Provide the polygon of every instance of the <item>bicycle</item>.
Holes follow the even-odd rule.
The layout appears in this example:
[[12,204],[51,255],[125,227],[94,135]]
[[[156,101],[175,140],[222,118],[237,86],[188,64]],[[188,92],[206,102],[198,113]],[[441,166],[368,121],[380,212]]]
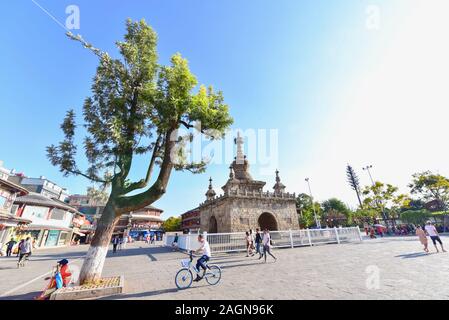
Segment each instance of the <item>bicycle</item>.
[[[192,262],[193,260],[193,253],[192,250],[189,254],[189,258],[181,261],[182,268],[178,271],[175,277],[175,283],[177,287],[181,290],[189,288],[193,284],[194,275],[200,275],[201,270],[197,271]],[[209,285],[216,285],[220,282],[221,278],[221,268],[216,265],[209,265],[205,261],[206,268],[206,272],[204,277]]]

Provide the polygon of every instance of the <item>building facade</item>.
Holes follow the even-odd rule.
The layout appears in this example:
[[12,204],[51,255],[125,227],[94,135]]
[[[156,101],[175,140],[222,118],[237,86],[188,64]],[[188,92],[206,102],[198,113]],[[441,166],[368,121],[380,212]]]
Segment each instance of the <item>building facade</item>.
[[20,229],[31,223],[31,220],[19,217],[12,213],[13,204],[17,196],[23,196],[29,193],[26,189],[18,185],[8,181],[9,175],[9,171],[0,166],[0,250],[2,249],[2,245],[15,237],[15,230]]
[[162,237],[163,230],[162,229],[162,225],[164,221],[161,217],[163,210],[157,208],[150,205],[146,207],[128,214],[122,215],[114,230],[114,234],[121,236],[129,236],[135,240],[144,240],[148,235],[155,236],[159,239]]
[[14,203],[16,207],[15,215],[25,219],[31,220],[31,223],[21,230],[16,231],[18,238],[30,237],[34,238],[34,247],[53,247],[69,245],[73,232],[73,219],[81,215],[75,208],[69,206],[65,203],[55,199],[51,199],[41,194],[30,192],[28,195],[17,197]]
[[243,138],[238,134],[236,139],[237,149],[237,155],[230,167],[230,174],[227,182],[222,188],[225,194],[217,196],[212,185],[212,179],[210,179],[209,187],[206,193],[206,201],[199,206],[200,220],[201,230],[211,233],[216,233],[239,232],[258,228],[272,230],[298,230],[299,226],[296,208],[296,195],[285,192],[285,187],[281,182],[278,171],[276,171],[276,182],[273,188],[274,192],[264,191],[265,182],[254,180],[251,176],[249,170],[249,164],[243,152]]
[[200,230],[201,226],[201,221],[199,208],[195,208],[181,215],[181,228],[185,233],[192,232],[197,232]]
[[67,189],[62,187],[42,176],[38,178],[29,178],[24,175],[19,173],[10,175],[9,180],[17,184],[19,184],[31,192],[37,193],[51,199],[57,199],[64,202],[68,200],[69,195]]

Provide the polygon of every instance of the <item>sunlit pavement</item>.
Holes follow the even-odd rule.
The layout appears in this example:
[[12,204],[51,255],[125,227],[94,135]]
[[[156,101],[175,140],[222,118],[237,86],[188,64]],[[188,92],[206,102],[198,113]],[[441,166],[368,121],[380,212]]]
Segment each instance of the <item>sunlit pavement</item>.
[[[102,299],[301,299],[449,299],[449,287],[446,283],[449,276],[449,253],[435,254],[433,244],[429,243],[431,254],[424,253],[418,240],[414,237],[367,240],[360,244],[329,245],[291,249],[273,250],[274,255],[279,259],[276,263],[269,256],[267,264],[263,264],[257,257],[245,257],[245,253],[215,255],[212,262],[221,266],[223,270],[221,282],[216,286],[209,286],[206,282],[194,283],[190,289],[178,291],[174,282],[175,275],[186,255],[160,246],[150,245],[141,242],[128,244],[128,248],[113,254],[110,250],[106,261],[103,275],[125,275],[125,293],[119,296],[107,297]],[[46,285],[44,274],[50,271],[54,263],[61,258],[68,258],[72,266],[81,267],[82,258],[87,250],[87,246],[36,251],[25,268],[17,269],[16,258],[0,258],[0,299],[30,299],[38,294]],[[449,238],[443,235],[442,240],[449,247]]]

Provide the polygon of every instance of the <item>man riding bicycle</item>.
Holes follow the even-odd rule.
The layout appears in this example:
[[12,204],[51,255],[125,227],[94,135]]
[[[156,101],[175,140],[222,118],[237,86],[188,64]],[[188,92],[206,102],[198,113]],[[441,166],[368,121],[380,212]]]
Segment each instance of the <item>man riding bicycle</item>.
[[[208,242],[202,234],[198,235],[198,240],[200,244],[200,248],[195,251],[193,251],[193,253],[198,254],[202,253],[202,255],[197,261],[196,265],[196,269],[198,272],[197,277],[194,281],[198,282],[198,281],[202,280],[206,273],[206,262],[210,261],[211,256],[211,252],[210,247]],[[200,269],[201,266],[203,269],[203,275],[201,276],[199,275]]]

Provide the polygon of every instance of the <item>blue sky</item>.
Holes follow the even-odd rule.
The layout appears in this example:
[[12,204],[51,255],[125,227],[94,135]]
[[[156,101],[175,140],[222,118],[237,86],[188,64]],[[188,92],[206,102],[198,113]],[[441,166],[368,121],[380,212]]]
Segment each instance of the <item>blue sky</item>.
[[[358,171],[363,184],[369,182],[361,167],[367,164],[374,164],[374,178],[397,185],[404,191],[412,173],[428,168],[448,175],[445,145],[448,95],[442,83],[447,83],[448,65],[447,59],[448,47],[442,40],[448,27],[444,14],[448,6],[445,1],[326,0],[300,1],[296,0],[268,1],[259,0],[201,1],[86,1],[36,0],[64,24],[66,6],[75,4],[80,8],[81,29],[74,31],[98,47],[116,56],[115,41],[123,38],[125,18],[144,19],[158,32],[160,63],[167,63],[172,54],[179,52],[189,60],[191,68],[201,83],[210,84],[223,91],[235,121],[233,129],[278,129],[278,169],[289,192],[306,192],[305,177],[310,176],[314,195],[319,201],[336,195],[353,207],[357,200],[345,182],[345,165],[350,162]],[[81,177],[64,178],[46,159],[45,147],[61,138],[59,125],[67,109],[74,108],[80,114],[84,98],[88,96],[97,61],[94,56],[64,35],[64,30],[30,0],[10,1],[0,13],[2,48],[0,55],[1,118],[0,135],[2,139],[0,158],[7,168],[13,168],[30,176],[43,175],[69,189],[70,193],[83,193],[89,184]],[[165,211],[166,217],[183,213],[203,202],[210,175],[217,191],[227,180],[229,163],[211,165],[205,174],[193,176],[189,173],[174,173],[167,194],[155,204]],[[274,183],[274,173],[263,173],[256,162],[251,169],[254,178],[266,181],[270,189]],[[373,9],[378,10],[379,26],[373,30],[366,26]],[[145,174],[144,162],[139,159],[133,168],[133,177],[140,178]],[[416,150],[433,150],[430,154]]]

